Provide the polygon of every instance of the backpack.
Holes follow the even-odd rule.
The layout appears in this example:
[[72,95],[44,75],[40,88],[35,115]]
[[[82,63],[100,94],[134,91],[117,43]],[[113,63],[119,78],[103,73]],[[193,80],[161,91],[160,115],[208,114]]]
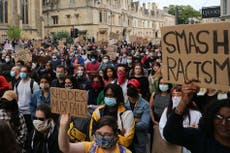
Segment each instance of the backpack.
[[[30,83],[31,94],[33,94],[33,89],[34,79],[31,78]],[[17,81],[17,83],[15,85],[16,91],[17,96],[18,94],[18,89],[17,88],[21,80]]]
[[[90,149],[88,153],[95,153],[96,149],[98,145],[95,143],[94,143]],[[126,148],[123,146],[119,144],[118,143],[119,147],[120,153],[126,153]]]

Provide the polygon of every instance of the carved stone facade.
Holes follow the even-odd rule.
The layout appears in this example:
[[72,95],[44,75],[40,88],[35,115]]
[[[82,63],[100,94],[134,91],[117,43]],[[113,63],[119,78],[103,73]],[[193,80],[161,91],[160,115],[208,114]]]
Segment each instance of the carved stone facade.
[[228,0],[222,0],[220,1],[221,9],[221,19],[225,20],[226,21],[230,21],[230,1]]
[[42,15],[42,1],[40,0],[0,0],[0,41],[7,38],[7,37],[6,33],[8,28],[11,26],[19,27],[22,31],[22,38],[34,38],[43,37],[44,35],[44,21]]
[[46,35],[50,35],[56,32],[62,31],[66,31],[70,32],[71,28],[77,28],[79,31],[79,35],[83,35],[88,38],[94,37],[96,41],[97,40],[108,40],[111,32],[118,34],[125,37],[130,36],[136,36],[145,37],[159,41],[161,35],[160,33],[160,29],[162,26],[173,25],[175,24],[175,17],[168,14],[164,11],[158,10],[155,3],[150,3],[141,5],[139,2],[133,2],[130,0],[43,0],[43,13],[45,24],[45,31]]

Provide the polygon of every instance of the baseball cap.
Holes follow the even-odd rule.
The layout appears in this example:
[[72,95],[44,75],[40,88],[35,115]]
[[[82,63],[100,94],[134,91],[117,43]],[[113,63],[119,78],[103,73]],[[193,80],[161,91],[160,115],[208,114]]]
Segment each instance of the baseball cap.
[[128,81],[127,86],[132,85],[138,89],[140,89],[141,86],[138,80],[136,79],[132,79]]
[[16,100],[17,102],[17,97],[16,93],[12,90],[8,90],[7,92],[6,90],[2,97],[3,98],[9,101]]

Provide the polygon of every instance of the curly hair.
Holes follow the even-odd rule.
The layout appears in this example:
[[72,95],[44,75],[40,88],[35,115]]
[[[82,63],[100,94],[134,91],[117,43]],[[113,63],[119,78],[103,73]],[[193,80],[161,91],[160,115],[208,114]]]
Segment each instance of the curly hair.
[[117,99],[117,105],[120,105],[124,104],[124,98],[123,94],[122,89],[119,85],[115,84],[109,84],[105,87],[104,91],[104,94],[105,96],[108,89],[111,89],[113,93],[115,98]]
[[204,114],[201,119],[199,123],[199,127],[202,132],[204,132],[207,137],[213,137],[214,131],[214,126],[213,122],[216,114],[221,108],[225,107],[230,108],[230,98],[222,100],[217,100],[209,103],[205,109]]

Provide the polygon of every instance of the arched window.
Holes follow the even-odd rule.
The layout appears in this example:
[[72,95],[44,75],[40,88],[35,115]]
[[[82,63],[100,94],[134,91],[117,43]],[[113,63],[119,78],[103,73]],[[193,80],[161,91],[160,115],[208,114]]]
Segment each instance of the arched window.
[[22,23],[24,24],[28,24],[28,0],[21,0],[21,9],[22,15],[21,13],[22,17]]
[[8,23],[8,0],[0,0],[0,23]]

